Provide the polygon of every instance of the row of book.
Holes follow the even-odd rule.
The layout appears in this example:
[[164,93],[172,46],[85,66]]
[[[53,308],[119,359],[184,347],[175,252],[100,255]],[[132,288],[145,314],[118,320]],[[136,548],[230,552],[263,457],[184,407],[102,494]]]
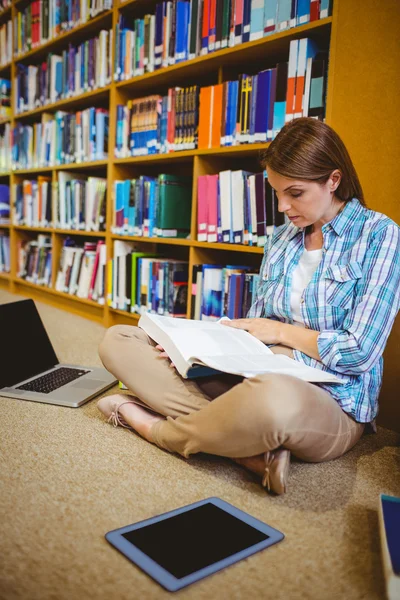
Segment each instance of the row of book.
[[192,190],[192,178],[190,177],[161,174],[157,177],[143,176],[131,180],[119,181],[114,182],[114,217],[112,227],[113,234],[130,235],[148,237],[164,237],[185,238],[189,237],[191,222]]
[[10,190],[9,185],[5,184],[0,184],[0,225],[10,224]]
[[10,20],[0,25],[0,67],[4,66],[10,63],[12,59],[12,24],[11,20]]
[[95,231],[105,231],[106,183],[106,179],[75,174],[62,171],[58,173],[58,180],[52,185],[50,177],[40,176],[35,180],[25,180],[21,183],[15,184],[13,188],[14,199],[14,224],[35,227],[52,227],[64,230]]
[[0,230],[0,273],[10,273],[10,238],[8,233],[4,231]]
[[141,19],[133,19],[121,14],[116,31],[116,48],[114,70],[116,81],[126,80],[133,77],[225,48],[239,45],[262,37],[329,16],[331,9],[331,0],[231,0],[168,0],[156,5],[155,14],[147,14]]
[[97,241],[85,241],[82,246],[70,238],[66,238],[62,248],[58,272],[56,278],[55,289],[60,292],[66,293],[84,299],[92,300],[100,304],[104,304],[106,264],[106,246],[103,240]]
[[199,86],[195,85],[187,88],[170,88],[165,96],[153,95],[128,101],[126,105],[117,105],[117,118],[115,156],[121,158],[174,151],[195,149],[197,145],[199,112]]
[[0,119],[11,119],[11,84],[10,80],[0,78]]
[[40,286],[51,287],[52,267],[52,249],[51,236],[40,234],[36,240],[24,241],[19,239],[17,250],[17,277]]
[[41,122],[29,126],[18,122],[12,131],[12,164],[14,169],[26,169],[107,159],[108,146],[108,111],[100,108],[89,108],[75,113],[69,113],[59,110],[55,114],[45,113],[41,115]]
[[238,80],[205,87],[169,88],[167,96],[150,96],[129,101],[126,105],[117,105],[117,121],[115,155],[118,158],[193,149],[203,149],[241,144],[271,141],[285,124],[294,118],[308,116],[324,119],[327,71],[327,52],[319,52],[312,39],[304,38],[290,42],[289,62],[278,63],[276,67],[251,75],[241,74]]
[[203,175],[198,177],[197,190],[197,241],[216,243],[230,243],[264,247],[268,236],[276,228],[285,222],[284,214],[279,212],[276,194],[268,181],[266,172],[252,174],[243,170],[232,171],[228,170],[212,175]]
[[15,112],[20,113],[81,94],[96,89],[101,88],[111,83],[112,67],[111,63],[112,49],[112,31],[102,30],[97,37],[88,40],[77,46],[70,45],[60,55],[49,53],[45,61],[38,65],[31,65],[17,64],[17,73],[14,81],[15,91]]
[[17,56],[36,48],[55,38],[62,33],[88,21],[104,11],[112,8],[113,0],[34,0],[21,10],[18,11],[14,19],[14,40],[13,44],[14,54]]
[[245,318],[255,299],[260,276],[252,268],[245,266],[203,264],[193,265],[192,271],[191,310],[191,318],[212,321],[216,321],[225,316],[231,319]]
[[[188,289],[188,263],[185,261],[167,258],[149,253],[137,251],[132,243],[116,240],[113,249],[113,258],[109,261],[107,269],[107,304],[113,308],[132,313],[142,314],[147,311],[168,316],[185,317],[187,313]],[[192,269],[191,308],[191,319],[217,320],[224,316],[234,319],[245,317],[254,300],[260,276],[252,267],[231,265],[195,264]]]
[[107,302],[109,306],[123,311],[140,314],[149,311],[168,316],[182,317],[186,316],[188,287],[188,262],[136,251],[133,244],[123,241],[115,240],[113,250],[113,258],[108,262],[107,283]]

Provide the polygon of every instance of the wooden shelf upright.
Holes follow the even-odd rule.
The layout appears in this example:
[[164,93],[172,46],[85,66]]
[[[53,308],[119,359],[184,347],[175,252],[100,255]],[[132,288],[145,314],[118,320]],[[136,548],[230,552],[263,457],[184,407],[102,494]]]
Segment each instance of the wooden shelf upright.
[[[106,103],[110,113],[108,156],[106,161],[18,171],[0,175],[1,182],[9,181],[11,186],[25,176],[49,173],[55,182],[58,171],[65,169],[102,173],[107,179],[107,197],[106,232],[96,237],[106,239],[107,259],[112,258],[114,239],[131,239],[140,248],[170,253],[171,258],[187,257],[190,272],[193,264],[204,262],[221,263],[232,261],[257,266],[261,263],[262,250],[251,247],[201,243],[196,240],[197,176],[204,174],[212,174],[224,169],[260,170],[259,157],[266,144],[246,145],[208,150],[197,150],[123,159],[114,158],[117,105],[129,99],[153,93],[165,93],[169,86],[194,84],[207,85],[224,81],[246,71],[254,73],[288,59],[290,40],[310,36],[329,51],[326,121],[338,131],[348,148],[360,177],[368,206],[386,214],[400,224],[400,206],[397,189],[400,122],[394,110],[399,89],[397,72],[400,61],[400,46],[398,42],[398,25],[400,18],[400,3],[396,0],[387,0],[384,7],[374,0],[333,0],[333,13],[331,17],[237,46],[222,50],[121,82],[112,81],[107,87],[19,115],[12,115],[11,127],[21,120],[36,120],[45,111],[65,110]],[[111,231],[114,181],[144,174],[157,174],[162,172],[187,174],[193,177],[191,240],[177,240],[130,238],[114,235]],[[42,300],[101,322],[106,326],[118,323],[136,323],[133,316],[113,309],[33,285],[17,277],[17,244],[19,239],[36,236],[38,230],[10,225],[9,229],[11,248],[11,271],[10,275],[0,274],[0,287]],[[114,2],[111,10],[39,47],[12,59],[10,64],[0,68],[0,77],[9,76],[14,81],[17,63],[38,60],[51,51],[59,52],[70,43],[79,43],[105,27],[113,29],[115,53],[115,35],[120,11],[127,11],[132,18],[141,17],[155,8],[156,0],[128,0],[124,2]],[[385,376],[382,397],[383,414],[388,423],[396,416],[400,425],[400,405],[394,412],[389,406],[389,399],[396,396],[398,385],[397,371],[400,360],[400,321],[396,322],[386,353]],[[53,244],[53,285],[63,240],[69,232],[50,229]],[[3,24],[5,16],[14,18],[22,0],[13,0],[12,6],[0,18]]]

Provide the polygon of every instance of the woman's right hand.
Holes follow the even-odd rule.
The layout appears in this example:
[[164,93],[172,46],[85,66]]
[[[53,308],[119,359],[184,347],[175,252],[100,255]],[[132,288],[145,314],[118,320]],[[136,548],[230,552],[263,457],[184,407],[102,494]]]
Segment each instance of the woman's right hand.
[[[160,351],[159,357],[162,358],[170,359],[167,353],[163,348],[162,346],[158,344],[155,348]],[[169,366],[172,368],[176,368],[175,367],[174,363],[171,362]]]

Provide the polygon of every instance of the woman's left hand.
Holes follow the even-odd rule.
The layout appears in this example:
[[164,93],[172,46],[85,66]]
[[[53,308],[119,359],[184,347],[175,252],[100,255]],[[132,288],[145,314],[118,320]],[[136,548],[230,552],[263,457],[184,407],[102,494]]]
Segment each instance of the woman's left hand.
[[232,327],[245,330],[265,344],[277,344],[281,343],[281,335],[283,327],[285,324],[275,320],[266,318],[242,318],[244,319],[222,320],[221,324]]

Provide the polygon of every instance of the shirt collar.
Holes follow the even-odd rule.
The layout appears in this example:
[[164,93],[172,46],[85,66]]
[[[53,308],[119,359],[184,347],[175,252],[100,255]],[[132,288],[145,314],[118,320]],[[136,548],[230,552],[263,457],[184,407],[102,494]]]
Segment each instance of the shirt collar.
[[352,200],[345,203],[343,210],[338,213],[330,222],[325,224],[322,228],[323,235],[331,228],[333,229],[338,236],[342,236],[346,231],[349,226],[358,218],[363,209],[361,204],[358,199],[354,198]]

